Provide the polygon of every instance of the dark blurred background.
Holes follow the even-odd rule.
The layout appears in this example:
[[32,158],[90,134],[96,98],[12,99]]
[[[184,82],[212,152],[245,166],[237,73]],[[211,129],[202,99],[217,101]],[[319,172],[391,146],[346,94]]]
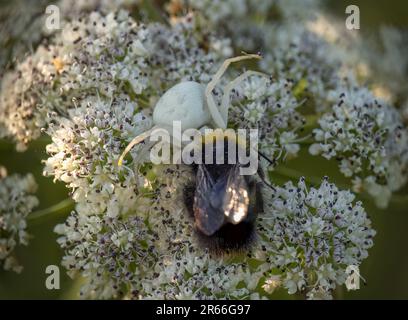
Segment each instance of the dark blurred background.
[[[374,227],[377,231],[374,247],[369,251],[369,256],[362,266],[361,272],[367,281],[367,285],[362,285],[359,291],[349,292],[343,291],[343,298],[350,299],[408,299],[408,202],[399,202],[394,200],[387,210],[379,210],[369,204],[365,206],[373,222]],[[29,223],[29,231],[33,236],[28,247],[19,247],[17,251],[18,257],[25,268],[20,275],[9,272],[0,271],[0,299],[29,298],[41,299],[54,298],[76,298],[75,293],[81,281],[73,281],[68,279],[63,268],[61,266],[61,290],[50,291],[46,289],[44,283],[46,278],[45,267],[51,264],[59,265],[62,256],[62,252],[56,242],[56,236],[53,232],[53,227],[65,219],[67,213],[48,220],[42,220],[41,224]],[[15,153],[13,144],[0,140],[0,165],[4,165],[8,170],[9,174],[33,172],[39,185],[38,196],[40,200],[40,208],[46,208],[59,202],[67,197],[67,189],[60,183],[54,184],[51,178],[42,177],[42,165],[41,160],[46,158],[44,151],[45,142],[33,142],[26,153]],[[408,27],[408,0],[370,0],[348,1],[330,0],[325,2],[329,10],[340,17],[345,17],[345,8],[351,4],[359,5],[361,18],[361,32],[371,33],[382,24],[399,27]],[[315,172],[316,176],[330,175],[334,181],[341,182],[344,178],[339,174],[333,178],[333,172],[339,172],[333,163],[317,158],[311,159],[305,151],[298,159],[291,161],[293,168],[305,169],[305,165],[310,165],[309,172]],[[281,290],[276,293],[276,298],[292,298]],[[400,193],[407,194],[407,188]]]

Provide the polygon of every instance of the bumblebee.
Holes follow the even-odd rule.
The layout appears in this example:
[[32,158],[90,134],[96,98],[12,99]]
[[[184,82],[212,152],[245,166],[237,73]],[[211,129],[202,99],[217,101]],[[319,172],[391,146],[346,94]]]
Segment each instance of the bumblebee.
[[[211,252],[218,254],[225,252],[240,251],[249,247],[256,240],[255,225],[257,215],[263,211],[263,201],[261,192],[262,182],[254,180],[254,176],[239,174],[241,165],[237,159],[236,164],[230,164],[226,162],[219,164],[215,164],[216,147],[211,138],[203,141],[202,150],[206,149],[205,144],[211,142],[214,164],[197,164],[193,164],[193,169],[196,177],[195,182],[184,189],[185,205],[193,218],[196,232],[200,243]],[[241,147],[239,141],[224,136],[224,159],[228,159],[228,143],[234,143],[237,151]],[[258,168],[258,174],[266,184],[262,171]]]

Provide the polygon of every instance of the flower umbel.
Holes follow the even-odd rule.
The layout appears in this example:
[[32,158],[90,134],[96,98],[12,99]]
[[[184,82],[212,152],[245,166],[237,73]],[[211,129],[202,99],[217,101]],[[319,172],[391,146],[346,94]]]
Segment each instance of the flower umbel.
[[34,177],[30,174],[23,176],[15,174],[8,176],[5,168],[0,166],[0,265],[6,270],[11,270],[20,273],[23,268],[19,263],[13,252],[17,245],[28,245],[29,235],[26,230],[27,226],[26,218],[39,203],[37,198],[33,195],[36,191],[37,187]]
[[260,243],[263,251],[262,255],[270,264],[272,273],[264,285],[266,292],[271,291],[271,284],[281,283],[291,294],[298,292],[306,293],[312,297],[315,292],[324,292],[329,297],[337,285],[342,285],[346,278],[346,268],[350,265],[359,265],[368,255],[367,251],[373,244],[374,231],[363,207],[361,202],[352,203],[355,197],[351,192],[340,190],[325,178],[319,187],[307,187],[303,178],[295,185],[291,182],[286,183],[283,187],[278,187],[276,193],[271,194],[267,193],[265,197],[266,212],[259,220]]

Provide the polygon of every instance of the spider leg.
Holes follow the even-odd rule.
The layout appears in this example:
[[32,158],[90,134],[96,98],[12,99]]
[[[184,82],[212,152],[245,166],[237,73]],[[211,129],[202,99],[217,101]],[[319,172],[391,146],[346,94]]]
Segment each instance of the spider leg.
[[225,87],[220,109],[220,111],[225,123],[229,122],[228,121],[228,114],[229,104],[230,94],[231,92],[236,86],[247,78],[253,75],[257,75],[266,77],[270,77],[268,75],[261,72],[250,70],[248,70],[233,80]]
[[134,146],[145,140],[152,132],[161,127],[155,126],[154,127],[135,137],[127,146],[119,158],[118,162],[118,166],[122,166],[124,158],[127,154],[133,147]]
[[227,59],[224,62],[212,79],[206,86],[205,95],[207,100],[207,104],[213,120],[217,127],[224,129],[226,128],[227,124],[224,120],[217,107],[213,97],[212,96],[212,92],[222,76],[225,72],[231,63],[237,62],[248,59],[260,59],[262,56],[255,54],[247,54],[245,55],[239,56]]
[[150,129],[135,137],[127,146],[121,155],[118,161],[118,166],[122,166],[124,158],[127,154],[133,147],[146,139],[153,134],[154,131],[159,130],[165,134],[166,135],[167,133],[169,138],[170,140],[166,142],[169,143],[177,150],[173,152],[176,153],[179,157],[181,153],[181,149],[186,143],[187,142],[181,140],[176,136],[173,135],[173,130],[172,132],[171,127],[161,126],[156,125]]
[[216,104],[212,95],[212,93],[206,93],[207,107],[208,105],[208,107],[214,123],[217,128],[225,129],[227,126],[227,124],[224,120],[219,110],[216,105]]

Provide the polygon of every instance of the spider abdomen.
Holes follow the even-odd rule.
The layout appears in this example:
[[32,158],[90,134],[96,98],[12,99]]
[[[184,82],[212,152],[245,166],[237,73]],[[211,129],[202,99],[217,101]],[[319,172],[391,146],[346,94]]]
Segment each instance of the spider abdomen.
[[205,88],[199,83],[191,81],[186,81],[175,85],[165,92],[163,96],[159,100],[156,105],[153,114],[153,119],[154,123],[160,126],[170,127],[173,125],[173,121],[181,121],[181,130],[185,130],[189,128],[199,128],[210,122],[210,114],[205,102]]

